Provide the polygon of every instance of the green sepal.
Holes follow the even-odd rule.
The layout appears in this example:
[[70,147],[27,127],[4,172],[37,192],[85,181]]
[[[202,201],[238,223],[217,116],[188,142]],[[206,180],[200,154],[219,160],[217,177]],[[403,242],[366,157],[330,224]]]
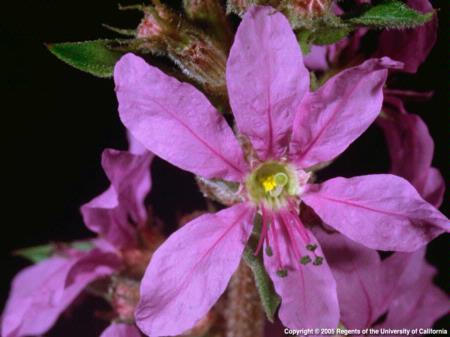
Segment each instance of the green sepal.
[[61,252],[66,248],[70,248],[75,249],[81,251],[87,251],[91,250],[94,246],[92,242],[87,240],[80,241],[76,241],[67,243],[52,243],[44,245],[40,245],[16,250],[13,253],[13,255],[25,258],[34,263],[40,262],[51,257],[59,252]]
[[75,68],[101,78],[107,78],[112,77],[114,65],[123,54],[124,53],[111,49],[110,44],[118,42],[117,40],[105,40],[98,40],[78,42],[68,42],[52,44],[47,44],[47,48],[57,57],[61,60]]
[[52,256],[56,249],[56,244],[48,244],[46,245],[42,245],[25,248],[17,250],[13,252],[13,255],[17,256],[22,257],[29,260],[34,263],[37,263],[49,258]]
[[411,8],[402,2],[397,0],[386,0],[374,6],[365,6],[359,11],[355,13],[347,15],[344,21],[357,26],[364,26],[374,28],[393,28],[395,29],[410,28],[422,25],[430,20],[433,16],[435,12],[421,13]]
[[252,270],[262,305],[267,317],[270,322],[274,322],[274,318],[278,307],[281,302],[279,295],[275,291],[272,281],[266,271],[263,262],[262,249],[257,256],[254,255],[260,235],[262,222],[260,215],[255,215],[253,231],[245,248],[243,256],[244,260],[250,268]]

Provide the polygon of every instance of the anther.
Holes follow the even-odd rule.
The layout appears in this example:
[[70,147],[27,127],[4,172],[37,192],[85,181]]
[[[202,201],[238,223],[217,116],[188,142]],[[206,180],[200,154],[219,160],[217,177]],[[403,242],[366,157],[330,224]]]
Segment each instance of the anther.
[[306,247],[307,250],[314,252],[317,248],[318,246],[315,244],[307,244]]
[[269,246],[267,246],[265,250],[267,256],[271,257],[273,255],[273,251],[271,247]]
[[312,260],[310,256],[306,255],[301,257],[299,262],[303,265],[307,265],[308,263],[312,262]]
[[276,275],[282,278],[286,277],[288,274],[288,273],[287,269],[283,268],[278,270],[277,270],[276,274],[278,274]]
[[313,264],[313,265],[318,266],[322,264],[323,262],[323,257],[319,256],[316,256],[314,261]]

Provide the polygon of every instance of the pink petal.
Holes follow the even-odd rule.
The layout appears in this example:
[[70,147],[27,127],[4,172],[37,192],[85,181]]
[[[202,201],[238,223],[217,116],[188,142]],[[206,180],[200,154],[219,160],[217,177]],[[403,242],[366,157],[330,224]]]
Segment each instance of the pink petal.
[[81,211],[85,223],[89,229],[99,234],[118,248],[132,247],[137,244],[136,229],[145,225],[147,218],[147,212],[143,201],[151,189],[150,166],[153,156],[151,153],[147,152],[141,155],[135,155],[128,152],[106,149],[102,155],[102,165],[106,174],[111,182],[111,185],[108,190],[81,207]]
[[[379,327],[383,327],[396,329],[401,328],[425,328],[432,327],[433,323],[445,314],[450,313],[450,297],[433,284],[433,278],[436,273],[436,269],[426,263],[425,256],[425,249],[411,254],[401,253],[396,253],[383,261],[383,265],[386,275],[391,278],[396,278],[396,288],[392,293],[392,297],[386,321],[382,323]],[[389,278],[385,278],[387,284],[390,282]]]
[[289,151],[292,160],[296,162],[300,167],[305,168],[333,159],[346,149],[349,145],[365,131],[380,113],[383,97],[382,89],[387,76],[387,68],[399,67],[399,64],[387,58],[369,60],[358,66],[343,71],[326,82],[321,88],[305,97],[295,117],[292,139]]
[[445,190],[446,184],[445,186],[445,181],[441,173],[436,168],[432,167],[428,169],[427,178],[422,192],[423,198],[436,207],[438,207],[442,204],[444,196]]
[[[405,64],[403,71],[410,73],[415,73],[420,65],[424,62],[436,42],[437,37],[438,21],[435,13],[434,18],[429,22],[419,27],[405,30],[384,30],[381,34],[379,40],[380,44],[375,56],[388,56]],[[434,9],[428,0],[408,0],[407,4],[411,7],[421,12],[426,13],[430,12]]]
[[390,288],[390,284],[383,279],[384,275],[381,260],[378,253],[348,239],[344,236],[338,233],[328,233],[322,230],[316,230],[315,233],[321,245],[336,280],[341,316],[341,320],[345,327],[349,329],[361,329],[369,327],[387,310],[388,304],[385,299],[386,288]]
[[147,152],[147,149],[134,137],[132,135],[128,130],[127,133],[127,137],[129,145],[129,152],[135,154],[143,154]]
[[444,181],[437,170],[431,167],[432,160],[434,149],[434,143],[426,125],[420,117],[416,115],[407,113],[404,107],[402,100],[397,97],[392,97],[386,96],[385,109],[389,117],[382,117],[378,119],[378,123],[384,131],[388,146],[391,160],[391,173],[401,176],[409,181],[416,188],[423,198],[436,206],[440,206],[445,188]]
[[[264,262],[266,269],[274,284],[275,290],[281,297],[281,302],[278,315],[284,326],[294,329],[307,328],[336,328],[339,320],[339,309],[336,288],[336,284],[326,260],[319,267],[310,263],[306,265],[300,264],[299,257],[294,254],[294,244],[301,256],[312,254],[306,248],[302,238],[297,231],[293,231],[289,235],[280,228],[278,223],[271,223],[277,233],[278,247],[271,256],[264,255]],[[277,249],[284,267],[289,271],[286,277],[281,277],[276,273],[279,269]],[[307,230],[311,244],[318,244],[312,233]],[[315,251],[319,256],[324,256],[319,245]],[[274,245],[274,239],[272,235],[270,242]]]
[[58,318],[83,290],[89,283],[98,278],[105,275],[102,273],[98,274],[98,269],[77,279],[78,280],[66,288],[66,278],[73,266],[79,261],[80,256],[68,258],[58,257],[54,257],[31,266],[24,269],[15,277],[13,281],[9,298],[2,316],[2,337],[16,337],[41,335],[48,331],[54,324]]
[[246,204],[238,204],[214,214],[207,214],[199,217],[187,224],[170,236],[154,254],[141,284],[141,298],[136,311],[136,321],[140,329],[145,333],[153,337],[178,335],[191,328],[202,318],[207,314],[210,309],[224,291],[231,276],[237,268],[248,236],[254,212]]
[[329,66],[329,57],[328,59],[329,49],[334,45],[326,46],[322,46],[312,45],[309,53],[304,56],[304,63],[306,67],[310,70],[317,71],[324,71],[328,70]]
[[289,23],[285,17],[270,7],[255,6],[247,11],[237,31],[227,64],[227,84],[231,105],[239,130],[244,134],[249,137],[261,160],[265,160],[269,157],[278,157],[286,151],[294,117],[302,98],[309,88],[309,75],[303,63],[302,56],[298,43]]
[[133,325],[122,323],[112,323],[101,335],[100,337],[141,337],[141,335],[138,329]]
[[183,169],[208,178],[221,178],[231,180],[241,180],[246,168],[241,149],[230,128],[223,117],[218,113],[203,94],[190,84],[180,82],[176,79],[168,76],[155,67],[149,65],[142,59],[132,54],[126,54],[116,64],[114,74],[120,116],[124,124],[134,137],[148,149],[162,158]]
[[98,248],[94,248],[79,258],[70,268],[67,273],[65,283],[65,287],[69,287],[74,284],[87,284],[92,280],[113,274],[116,271],[122,266],[122,261],[117,253],[109,251],[104,251]]
[[317,185],[311,185],[302,198],[305,203],[314,209],[324,222],[333,227],[351,239],[373,249],[396,251],[414,251],[421,247],[443,232],[450,232],[450,225],[448,219],[430,204],[423,200],[414,188],[404,179],[393,175],[382,174],[378,175],[370,175],[346,179],[341,177],[332,179]]

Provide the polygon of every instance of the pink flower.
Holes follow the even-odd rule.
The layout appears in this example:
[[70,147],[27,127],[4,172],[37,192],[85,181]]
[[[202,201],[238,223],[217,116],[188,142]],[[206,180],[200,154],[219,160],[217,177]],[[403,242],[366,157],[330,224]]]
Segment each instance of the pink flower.
[[[320,233],[316,233],[322,244],[325,253],[337,282],[337,288],[341,312],[341,322],[347,329],[380,328],[403,329],[426,328],[431,327],[436,320],[449,312],[450,297],[433,284],[433,279],[437,271],[425,261],[425,248],[413,253],[395,253],[382,261],[377,252],[366,248],[336,233],[330,235],[322,231]],[[386,314],[385,319],[381,318]]]
[[[407,112],[400,96],[401,92],[389,90],[385,90],[385,97],[383,106],[384,116],[376,120],[383,130],[387,141],[391,160],[391,173],[398,175],[408,180],[417,190],[425,200],[437,207],[441,206],[445,189],[445,183],[443,178],[439,171],[432,166],[432,161],[434,149],[434,143],[429,133],[427,126],[419,116]],[[413,93],[403,92],[404,95],[418,95],[417,93]]]
[[118,266],[118,260],[114,254],[95,248],[89,252],[83,252],[74,250],[66,251],[64,256],[56,256],[24,269],[13,280],[10,294],[2,316],[2,327],[1,336],[6,337],[34,336],[43,334],[49,330],[60,316],[87,286],[91,282],[114,272]]
[[[82,207],[82,212],[88,227],[100,235],[101,239],[91,241],[95,247],[89,251],[80,251],[73,249],[66,249],[53,257],[23,270],[15,277],[7,304],[2,316],[2,337],[17,337],[42,334],[48,331],[60,316],[86,287],[91,282],[102,277],[108,276],[120,270],[124,263],[120,250],[124,248],[133,248],[137,246],[137,230],[146,224],[147,217],[143,202],[150,189],[151,184],[149,168],[153,155],[146,151],[139,155],[108,149],[103,152],[102,163],[111,185],[107,191]],[[130,142],[131,148],[138,149],[136,142]]]
[[230,102],[239,132],[249,139],[255,151],[254,156],[246,161],[238,142],[225,120],[196,88],[168,76],[132,54],[127,54],[117,63],[114,75],[121,119],[132,135],[152,152],[175,165],[200,176],[240,182],[242,202],[216,213],[200,216],[177,231],[154,253],[141,285],[141,299],[136,312],[137,323],[143,332],[152,336],[177,335],[189,329],[204,316],[224,291],[231,276],[238,266],[257,211],[264,218],[258,250],[265,246],[264,263],[282,300],[279,316],[285,326],[294,328],[334,327],[338,324],[339,316],[335,282],[315,237],[299,218],[299,204],[303,202],[314,209],[324,222],[351,238],[371,248],[386,250],[413,251],[449,228],[448,219],[422,199],[414,188],[404,179],[391,175],[375,175],[351,178],[335,178],[321,184],[310,184],[308,169],[318,164],[334,159],[368,128],[379,114],[383,98],[382,90],[387,74],[387,68],[400,66],[388,58],[374,59],[344,71],[330,80],[316,92],[309,92],[309,75],[304,65],[297,41],[285,17],[268,7],[253,7],[246,13],[236,35],[227,64],[227,83]]
[[86,226],[109,242],[118,249],[136,247],[138,239],[137,234],[139,229],[145,226],[147,219],[147,214],[144,203],[144,199],[151,189],[151,180],[149,170],[153,155],[147,151],[143,152],[139,143],[131,138],[130,148],[141,154],[134,154],[129,152],[106,149],[102,155],[102,166],[111,184],[106,191],[81,207],[81,211]]

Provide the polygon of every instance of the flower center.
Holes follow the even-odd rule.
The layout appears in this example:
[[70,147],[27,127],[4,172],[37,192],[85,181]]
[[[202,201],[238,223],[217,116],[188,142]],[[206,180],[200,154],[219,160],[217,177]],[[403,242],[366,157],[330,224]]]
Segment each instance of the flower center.
[[[246,187],[250,200],[258,205],[262,203],[267,207],[273,209],[278,209],[286,205],[289,197],[298,196],[302,189],[302,187],[310,176],[303,171],[299,171],[290,165],[286,163],[275,161],[270,161],[261,164],[250,173],[246,180]],[[307,177],[305,181],[305,174]]]

